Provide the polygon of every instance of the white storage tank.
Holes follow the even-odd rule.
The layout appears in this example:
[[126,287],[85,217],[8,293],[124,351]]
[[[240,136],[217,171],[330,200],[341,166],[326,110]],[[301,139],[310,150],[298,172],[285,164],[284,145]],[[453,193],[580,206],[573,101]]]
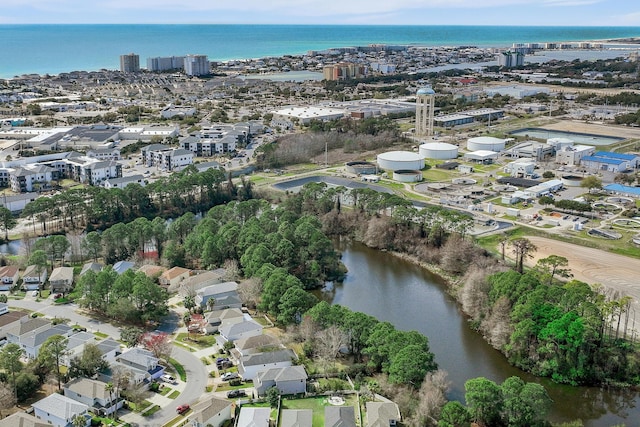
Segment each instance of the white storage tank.
[[411,183],[418,182],[422,181],[423,176],[421,170],[398,170],[393,172],[393,179],[398,182]]
[[492,137],[486,137],[477,137],[471,138],[467,140],[467,151],[489,151],[500,152],[505,149],[505,140],[503,139]]
[[377,155],[377,162],[380,168],[384,170],[398,171],[399,170],[422,170],[425,166],[424,161],[424,157],[417,153],[405,151],[392,151]]
[[435,159],[442,160],[453,159],[457,158],[458,154],[458,147],[452,144],[440,142],[434,142],[430,143],[426,143],[419,146],[419,154],[428,159]]

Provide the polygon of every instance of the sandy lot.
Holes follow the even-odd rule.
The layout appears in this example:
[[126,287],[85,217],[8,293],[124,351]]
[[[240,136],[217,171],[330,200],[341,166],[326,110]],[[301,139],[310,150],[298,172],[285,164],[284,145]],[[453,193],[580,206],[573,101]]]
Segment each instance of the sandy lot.
[[591,284],[600,284],[609,289],[619,291],[621,297],[625,295],[633,298],[632,308],[637,315],[635,330],[640,332],[640,280],[640,260],[607,252],[602,250],[590,248],[540,237],[529,236],[526,237],[536,245],[538,249],[533,258],[527,262],[532,267],[539,259],[552,255],[558,255],[567,258],[575,279]]

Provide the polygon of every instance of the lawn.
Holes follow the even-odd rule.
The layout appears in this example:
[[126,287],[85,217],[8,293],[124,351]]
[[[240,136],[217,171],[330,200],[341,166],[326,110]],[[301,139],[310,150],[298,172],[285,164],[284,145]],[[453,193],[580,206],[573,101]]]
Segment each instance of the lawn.
[[103,333],[99,332],[94,332],[93,334],[97,337],[103,339],[105,339],[109,337],[108,334]]
[[161,409],[161,407],[157,405],[153,405],[152,407],[141,414],[143,417],[147,417],[152,415]]
[[173,399],[177,398],[179,396],[180,392],[178,390],[174,390],[171,394],[168,395],[168,398]]
[[[311,409],[313,413],[312,423],[312,427],[324,427],[324,415],[325,407],[329,406],[327,402],[327,397],[321,395],[321,397],[298,399],[293,399],[283,398],[281,408],[284,409]],[[357,406],[357,402],[354,395],[353,397],[349,396],[345,399],[347,405]]]
[[169,362],[174,368],[176,372],[179,376],[182,381],[186,383],[187,377],[186,372],[184,368],[179,362],[172,358],[171,359],[170,357]]
[[205,349],[210,348],[216,344],[216,340],[214,335],[194,335],[190,336],[186,333],[179,333],[176,337],[175,341],[182,343],[184,342],[187,345],[196,347],[200,349]]
[[160,390],[159,394],[163,396],[165,396],[170,392],[173,390],[169,387],[165,386]]

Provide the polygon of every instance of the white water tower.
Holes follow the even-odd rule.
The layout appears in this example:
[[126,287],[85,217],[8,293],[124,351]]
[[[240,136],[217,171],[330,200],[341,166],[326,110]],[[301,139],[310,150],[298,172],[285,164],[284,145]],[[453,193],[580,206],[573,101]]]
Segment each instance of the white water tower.
[[416,136],[433,136],[434,106],[435,92],[430,86],[419,89],[416,93],[416,124],[415,128]]

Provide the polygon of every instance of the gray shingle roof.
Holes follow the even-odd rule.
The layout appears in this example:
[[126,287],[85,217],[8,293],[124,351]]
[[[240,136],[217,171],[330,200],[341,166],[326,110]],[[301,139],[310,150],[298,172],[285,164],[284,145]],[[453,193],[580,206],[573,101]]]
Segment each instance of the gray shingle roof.
[[32,406],[35,408],[59,418],[66,420],[71,420],[76,415],[86,412],[89,408],[85,405],[67,397],[61,395],[57,393],[54,393],[36,402]]
[[291,350],[287,349],[283,350],[269,352],[265,352],[248,355],[242,357],[242,362],[244,366],[251,366],[275,363],[289,361],[293,359],[294,355]]
[[325,406],[325,427],[356,427],[354,406]]

